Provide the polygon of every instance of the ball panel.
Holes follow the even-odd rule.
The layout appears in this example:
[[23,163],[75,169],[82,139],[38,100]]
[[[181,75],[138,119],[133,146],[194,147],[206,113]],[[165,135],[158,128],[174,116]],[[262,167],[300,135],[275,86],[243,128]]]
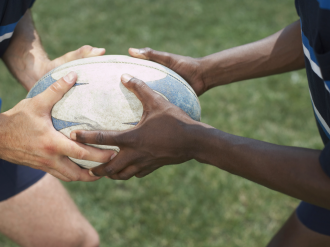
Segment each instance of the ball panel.
[[[124,130],[132,127],[122,123],[135,122],[139,121],[142,115],[143,109],[141,102],[137,99],[135,95],[122,85],[120,81],[120,75],[112,75],[110,71],[105,71],[105,73],[93,76],[92,74],[88,73],[79,77],[90,81],[90,83],[74,87],[55,105],[52,111],[52,114],[55,118],[64,120],[70,122],[84,123],[94,127],[92,129],[104,130],[108,129],[119,130]],[[83,102],[83,107],[77,107],[77,102]],[[82,99],[82,94],[85,97]]]
[[60,119],[55,119],[57,118],[52,117],[52,121],[54,128],[58,131],[60,131],[62,129],[77,125],[81,125],[81,123],[65,121]]
[[77,159],[70,157],[69,158],[70,160],[82,167],[88,169],[101,165],[102,163],[92,161],[82,160]]
[[[67,74],[71,71],[75,71],[78,75],[78,79],[76,83],[52,109],[52,119],[54,127],[69,138],[72,130],[80,129],[91,130],[124,130],[132,128],[140,121],[143,111],[142,105],[135,95],[122,85],[120,78],[122,74],[127,73],[146,82],[154,91],[182,109],[191,117],[195,120],[200,121],[200,107],[198,98],[191,87],[186,83],[184,79],[174,72],[159,64],[150,61],[133,58],[126,56],[104,56],[102,57],[87,58],[70,62],[59,67],[48,73],[40,80],[36,84],[29,93],[27,97],[31,98],[42,92],[54,82]],[[101,163],[88,161],[79,160],[70,158],[76,163],[85,168],[90,168],[98,165]],[[86,144],[103,149],[110,149],[120,151],[118,147]]]
[[31,89],[26,97],[27,98],[31,98],[43,92],[51,85],[56,81],[51,75],[54,70],[53,70],[49,72],[36,83],[32,89]]
[[201,115],[199,103],[197,99],[189,92],[181,82],[179,82],[168,74],[165,78],[159,80],[146,82],[149,87],[165,96],[171,103],[177,106],[187,113],[191,118],[197,121],[200,121],[200,115]]
[[[174,77],[176,79],[185,85],[188,90],[197,98],[198,98],[198,97],[195,92],[191,87],[182,77],[172,70],[162,65],[164,70],[170,75]],[[199,101],[198,102],[199,104]]]

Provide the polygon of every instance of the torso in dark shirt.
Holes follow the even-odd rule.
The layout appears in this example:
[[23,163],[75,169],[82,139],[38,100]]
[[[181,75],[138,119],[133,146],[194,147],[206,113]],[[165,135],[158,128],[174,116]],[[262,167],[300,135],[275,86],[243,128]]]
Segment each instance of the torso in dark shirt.
[[322,139],[325,144],[329,143],[330,135],[330,66],[330,0],[296,0],[295,2],[297,11],[301,21],[302,38],[305,57],[306,70],[308,78],[309,86],[314,112]]
[[34,1],[35,0],[0,0],[0,57],[2,57],[10,42],[11,37],[18,22],[25,13],[27,9],[31,7]]

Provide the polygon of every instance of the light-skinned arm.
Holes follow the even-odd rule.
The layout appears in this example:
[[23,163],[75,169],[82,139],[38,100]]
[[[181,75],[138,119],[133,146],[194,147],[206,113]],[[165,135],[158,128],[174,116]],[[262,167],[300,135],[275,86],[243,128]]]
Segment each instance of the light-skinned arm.
[[38,80],[45,74],[51,70],[65,63],[78,59],[96,56],[104,55],[106,49],[102,48],[98,48],[86,45],[74,51],[69,52],[62,56],[51,61],[44,49],[41,43],[41,40],[35,28],[32,17],[31,10],[28,10],[16,26],[14,33],[9,46],[4,54],[2,58],[8,68],[20,83],[29,91]]
[[[56,82],[44,92],[37,96],[31,99],[25,99],[20,102],[13,108],[4,113],[0,114],[0,158],[18,164],[28,166],[45,171],[64,181],[95,181],[96,179],[90,176],[87,170],[81,168],[68,159],[68,156],[76,158],[92,160],[100,162],[105,162],[110,160],[111,152],[105,152],[99,149],[93,148],[70,140],[55,130],[52,124],[50,113],[53,106],[74,84],[77,78],[76,73],[70,73],[67,77],[63,78]],[[62,64],[76,59],[101,55],[105,54],[105,49],[88,46],[84,46],[75,51],[70,52],[61,57],[51,61],[48,57],[43,48],[38,34],[35,30],[30,10],[28,10],[18,23],[9,46],[4,55],[3,60],[11,72],[26,89],[30,90],[33,86],[41,77],[52,69]]]

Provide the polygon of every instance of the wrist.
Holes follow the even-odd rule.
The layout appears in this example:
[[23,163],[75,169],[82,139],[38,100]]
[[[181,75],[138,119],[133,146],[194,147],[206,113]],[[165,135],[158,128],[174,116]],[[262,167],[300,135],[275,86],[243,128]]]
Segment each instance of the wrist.
[[191,158],[196,160],[202,163],[213,164],[213,158],[215,153],[219,152],[223,147],[225,143],[222,141],[222,137],[225,133],[213,127],[206,124],[197,121],[194,125],[189,125],[188,138],[189,148],[191,151]]
[[0,159],[2,159],[4,158],[4,154],[5,146],[8,141],[6,137],[7,137],[7,128],[6,130],[7,124],[7,120],[8,118],[5,113],[1,113],[0,116]]
[[231,161],[232,154],[236,152],[235,146],[240,144],[239,137],[235,136],[214,128],[206,124],[201,123],[194,131],[195,139],[191,141],[194,145],[193,152],[193,159],[197,160],[198,162],[215,166],[223,170],[233,173],[236,168],[233,165]]
[[206,56],[199,59],[202,77],[205,87],[206,91],[214,87],[231,83],[234,80],[232,75],[229,72],[231,67],[233,63],[229,56],[228,51],[222,51],[217,53]]

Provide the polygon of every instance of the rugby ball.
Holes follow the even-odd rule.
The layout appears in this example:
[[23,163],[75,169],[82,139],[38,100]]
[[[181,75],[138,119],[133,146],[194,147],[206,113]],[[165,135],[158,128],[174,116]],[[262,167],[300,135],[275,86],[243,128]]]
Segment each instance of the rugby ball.
[[[89,130],[115,130],[119,131],[133,128],[140,120],[143,113],[143,108],[141,103],[136,96],[122,85],[121,80],[121,75],[127,73],[145,82],[152,89],[170,102],[179,107],[189,115],[193,120],[200,121],[201,117],[201,110],[198,98],[194,91],[186,81],[176,73],[164,66],[154,62],[120,55],[109,55],[76,60],[60,66],[54,69],[41,78],[29,92],[26,98],[31,98],[39,94],[59,79],[72,71],[76,72],[78,76],[77,82],[64,96],[61,100],[54,105],[51,114],[54,128],[62,133],[69,138],[72,130],[80,129]],[[100,165],[100,163],[91,161],[69,158],[74,162],[84,168],[91,168]],[[118,147],[101,145],[88,144],[88,145],[104,149],[110,149],[120,151]]]

